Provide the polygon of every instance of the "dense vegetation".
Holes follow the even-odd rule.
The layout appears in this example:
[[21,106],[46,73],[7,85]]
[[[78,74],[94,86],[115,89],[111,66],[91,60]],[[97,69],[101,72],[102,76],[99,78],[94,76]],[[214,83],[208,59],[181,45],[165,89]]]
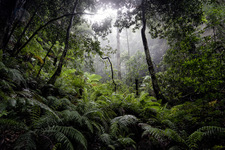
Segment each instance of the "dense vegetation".
[[[174,150],[205,149],[221,150],[225,148],[225,18],[225,0],[136,0],[130,1],[102,0],[3,0],[0,3],[0,39],[1,43],[0,54],[0,150],[22,149],[31,150],[54,150],[58,149],[99,150],[151,150],[155,149]],[[119,11],[115,25],[118,29],[118,33],[126,28],[132,28],[138,32],[140,28],[143,41],[132,40],[128,43],[134,43],[140,47],[140,51],[121,54],[121,60],[125,71],[118,75],[119,69],[114,67],[116,62],[112,48],[105,46],[101,46],[100,38],[106,39],[112,28],[111,20],[107,19],[104,23],[96,23],[91,26],[83,16],[92,15],[100,6],[105,7],[109,6],[116,9],[126,8],[130,11]],[[158,65],[153,65],[149,52],[149,48],[145,33],[146,27],[153,38],[161,38],[158,45],[167,41],[168,45],[163,59],[152,58]],[[100,64],[106,64],[107,68],[100,70]],[[159,45],[154,48],[159,50]]]

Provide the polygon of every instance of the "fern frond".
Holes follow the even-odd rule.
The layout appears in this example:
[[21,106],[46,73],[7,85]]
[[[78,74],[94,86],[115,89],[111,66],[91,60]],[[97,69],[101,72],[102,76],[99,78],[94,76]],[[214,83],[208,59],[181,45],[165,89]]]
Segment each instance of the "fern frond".
[[32,106],[31,105],[31,110],[30,117],[32,122],[32,126],[35,127],[38,119],[39,119],[41,114],[41,110],[40,107],[39,107],[36,105]]
[[89,120],[89,118],[85,116],[82,116],[82,124],[87,126],[88,128],[91,132],[92,134],[93,132],[93,126],[91,122],[91,120]]
[[171,129],[167,128],[166,130],[165,128],[164,135],[170,139],[179,143],[181,143],[185,144],[185,140],[175,131]]
[[35,137],[36,133],[33,131],[29,131],[25,133],[21,135],[20,135],[16,141],[16,143],[14,149],[19,150],[23,149],[28,150],[33,150],[37,149],[36,140],[35,142]]
[[87,149],[87,143],[86,139],[83,134],[79,131],[71,127],[57,126],[55,126],[50,128],[47,130],[52,131],[57,131],[63,134],[64,135],[66,136],[64,137],[69,137],[69,139],[74,140],[78,143],[82,145],[85,148],[83,149]]
[[15,83],[19,85],[22,83],[24,83],[22,84],[26,86],[26,81],[20,71],[16,69],[8,69],[8,75],[7,76]]
[[204,132],[204,136],[209,136],[219,133],[225,132],[225,128],[214,126],[205,126],[200,128],[196,131],[199,131]]
[[112,140],[109,134],[105,133],[101,135],[100,136],[100,140],[104,143],[108,145],[110,145],[110,144]]
[[167,119],[163,120],[162,119],[162,124],[164,124],[168,126],[170,128],[174,130],[176,130],[176,128],[175,124],[171,121]]
[[46,111],[50,112],[51,114],[52,112],[52,116],[53,115],[57,118],[59,119],[59,116],[49,107],[45,104],[41,102],[38,101],[38,100],[31,98],[27,99],[26,99],[29,104],[34,106],[35,105],[45,110]]
[[1,123],[0,129],[4,130],[9,129],[23,130],[27,130],[28,128],[25,123],[16,121],[17,120],[10,119],[6,119],[0,118],[0,125]]
[[189,148],[198,148],[198,142],[199,142],[205,137],[215,135],[219,133],[223,133],[225,132],[225,128],[223,128],[215,126],[205,126],[198,129],[198,130],[194,132],[188,137],[187,141]]
[[124,126],[127,127],[127,126],[136,124],[138,121],[138,119],[133,115],[123,115],[125,116],[120,116],[115,118],[111,120],[111,123],[118,122],[118,123],[120,126]]
[[58,132],[54,130],[47,130],[49,131],[44,131],[50,133],[51,135],[52,133],[57,142],[59,142],[65,150],[74,150],[73,144],[71,142],[67,137],[67,136],[60,132]]
[[72,122],[70,121],[75,122],[79,122],[77,123],[82,124],[82,116],[76,111],[65,110],[61,112],[60,113],[60,117],[63,118],[63,122]]
[[57,118],[51,113],[45,113],[47,114],[43,115],[36,120],[35,125],[34,127],[37,128],[45,128],[51,126],[58,125],[61,121],[62,123],[62,120],[58,118]]
[[165,138],[164,137],[164,135],[163,130],[156,128],[153,127],[147,124],[141,123],[139,123],[139,126],[143,127],[141,128],[145,130],[144,131],[142,134],[142,137],[147,135],[151,135],[153,137],[158,140],[161,139]]
[[194,148],[198,148],[198,142],[202,140],[204,133],[200,131],[196,131],[190,135],[187,140],[187,145],[188,143],[189,148],[193,149]]
[[128,137],[120,137],[120,139],[119,137],[117,141],[122,145],[125,147],[130,146],[134,147],[136,149],[135,143],[136,145],[136,143],[132,138]]
[[110,134],[115,137],[117,136],[120,131],[120,129],[118,123],[119,122],[113,122],[112,124],[111,122],[110,130]]

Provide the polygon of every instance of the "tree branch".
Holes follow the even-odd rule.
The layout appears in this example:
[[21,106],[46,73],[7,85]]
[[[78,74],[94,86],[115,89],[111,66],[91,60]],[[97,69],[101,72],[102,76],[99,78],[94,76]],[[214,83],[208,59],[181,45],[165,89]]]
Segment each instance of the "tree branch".
[[115,85],[115,93],[117,89],[117,86],[114,80],[114,76],[113,67],[111,61],[109,57],[105,57],[99,56],[103,59],[108,59],[108,60],[110,64],[112,76],[112,80],[114,85]]
[[94,14],[86,13],[79,12],[75,13],[65,14],[56,18],[50,20],[43,25],[38,28],[26,42],[17,50],[11,55],[14,56],[15,56],[28,44],[38,32],[47,26],[51,23],[57,20],[61,19],[65,17],[76,15],[81,15],[85,14],[88,15],[92,15]]

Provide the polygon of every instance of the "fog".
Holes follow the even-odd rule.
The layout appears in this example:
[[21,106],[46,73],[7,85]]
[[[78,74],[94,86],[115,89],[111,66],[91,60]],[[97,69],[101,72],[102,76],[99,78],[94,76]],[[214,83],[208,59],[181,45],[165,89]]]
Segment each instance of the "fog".
[[[114,70],[115,77],[118,78],[119,67],[118,64],[118,51],[119,53],[121,66],[121,73],[122,79],[129,78],[141,78],[148,75],[147,69],[147,65],[145,59],[144,50],[142,42],[141,33],[141,28],[133,30],[136,27],[132,26],[129,28],[123,28],[118,34],[118,28],[114,26],[116,21],[117,15],[117,10],[109,8],[111,9],[100,9],[95,13],[97,14],[92,16],[86,17],[88,23],[93,27],[93,24],[98,25],[104,28],[104,23],[108,18],[108,25],[110,19],[110,28],[105,29],[107,35],[102,37],[103,36],[97,36],[100,43],[102,51],[104,52],[104,56],[109,56],[112,62]],[[163,56],[168,48],[167,41],[164,39],[152,39],[147,29],[146,34],[148,40],[148,44],[150,51],[151,57],[153,61],[156,72],[161,71],[160,63],[163,59]],[[94,73],[101,75],[105,81],[110,78],[111,71],[109,65],[109,64],[106,60],[102,60],[99,56],[95,56],[94,61]],[[119,39],[119,45],[117,44]],[[130,73],[130,77],[126,77],[129,75]],[[119,33],[119,38],[117,37]],[[119,47],[119,51],[118,50]]]

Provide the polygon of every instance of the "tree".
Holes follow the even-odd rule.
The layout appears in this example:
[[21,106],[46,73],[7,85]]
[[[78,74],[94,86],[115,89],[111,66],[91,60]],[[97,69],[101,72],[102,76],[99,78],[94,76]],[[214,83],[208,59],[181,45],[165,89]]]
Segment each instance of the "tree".
[[[64,50],[59,62],[57,69],[53,75],[48,82],[48,83],[53,84],[55,83],[57,77],[60,76],[61,72],[65,57],[66,57],[67,52],[69,48],[69,41],[70,31],[73,24],[73,21],[75,16],[73,16],[75,15],[71,16],[67,30],[65,42],[65,45]],[[79,4],[79,0],[75,0],[73,9],[71,13],[75,13],[78,5]]]

